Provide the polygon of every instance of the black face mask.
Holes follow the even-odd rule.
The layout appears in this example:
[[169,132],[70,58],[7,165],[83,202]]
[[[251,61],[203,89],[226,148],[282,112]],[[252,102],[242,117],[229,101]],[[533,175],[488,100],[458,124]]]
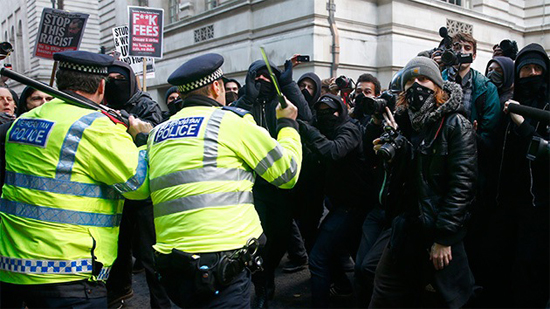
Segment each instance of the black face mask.
[[500,73],[496,71],[492,71],[487,74],[487,78],[489,78],[494,85],[499,89],[503,86],[504,80],[503,75]]
[[234,92],[230,91],[226,91],[225,97],[226,99],[226,105],[227,105],[237,100],[238,98],[238,94]]
[[303,95],[305,99],[308,103],[310,106],[314,103],[313,101],[313,97],[309,92],[308,90],[304,88],[301,92]]
[[120,108],[126,104],[129,100],[131,96],[130,95],[130,84],[128,80],[124,79],[109,79],[106,84],[105,89],[105,99],[107,103],[110,107],[116,108]]
[[519,84],[516,90],[520,93],[521,98],[528,99],[532,99],[536,97],[541,94],[544,81],[543,75],[534,75],[536,76],[531,76],[519,79],[518,84]]
[[175,114],[182,109],[183,105],[183,100],[180,98],[175,99],[172,103],[168,104],[168,108],[171,116]]
[[415,82],[410,88],[406,90],[406,98],[409,105],[409,109],[413,112],[420,110],[426,101],[434,92],[434,91]]
[[317,124],[318,128],[322,131],[327,131],[337,126],[339,122],[339,117],[333,114],[337,111],[336,110],[331,108],[326,108],[328,109],[318,109],[316,110],[317,118]]
[[275,91],[275,89],[272,83],[261,79],[257,81],[260,83],[259,96],[262,97],[269,97],[273,95]]

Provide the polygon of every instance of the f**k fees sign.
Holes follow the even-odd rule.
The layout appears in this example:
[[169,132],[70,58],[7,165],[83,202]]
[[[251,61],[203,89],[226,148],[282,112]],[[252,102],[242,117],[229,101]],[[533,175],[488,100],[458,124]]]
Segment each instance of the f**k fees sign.
[[145,7],[129,7],[129,39],[130,43],[129,50],[129,55],[134,56],[158,58],[162,58],[163,23],[163,10]]

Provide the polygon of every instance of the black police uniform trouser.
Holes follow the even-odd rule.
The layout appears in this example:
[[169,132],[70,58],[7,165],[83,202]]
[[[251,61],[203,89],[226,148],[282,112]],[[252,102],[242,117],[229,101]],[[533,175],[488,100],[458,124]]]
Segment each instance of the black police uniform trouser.
[[117,295],[123,293],[131,288],[132,284],[132,250],[134,250],[134,254],[141,262],[145,269],[146,280],[149,288],[150,296],[150,304],[152,308],[170,308],[171,304],[155,273],[153,250],[152,246],[156,243],[154,224],[153,206],[150,199],[142,201],[138,201],[126,200],[123,211],[119,234],[118,249],[117,259],[113,265],[107,283],[107,287],[109,291],[109,295]]
[[71,282],[51,284],[31,285],[18,285],[0,282],[0,308],[23,308],[23,301],[27,308],[107,308],[107,291],[104,283],[100,282],[89,282],[85,280]]
[[159,265],[160,280],[172,302],[178,306],[184,308],[250,308],[251,277],[250,271],[246,268],[233,279],[230,284],[219,288],[217,293],[202,290],[198,287],[196,274],[186,274],[183,270],[172,267],[162,267],[162,261]]
[[254,274],[252,279],[257,290],[259,287],[268,288],[272,288],[274,284],[274,276],[275,270],[279,264],[287,249],[290,233],[292,221],[292,214],[291,205],[288,201],[288,193],[281,189],[279,189],[262,179],[257,179],[253,188],[254,202],[255,208],[259,215],[264,233],[267,238],[266,247],[260,248],[259,253],[263,260],[263,271],[259,271]]

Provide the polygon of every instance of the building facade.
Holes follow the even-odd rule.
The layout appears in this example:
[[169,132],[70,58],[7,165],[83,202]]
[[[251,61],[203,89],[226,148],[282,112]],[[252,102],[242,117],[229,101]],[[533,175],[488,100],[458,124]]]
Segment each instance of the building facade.
[[[169,86],[165,80],[180,64],[197,55],[209,52],[218,52],[226,58],[222,69],[227,75],[243,82],[249,64],[261,58],[259,46],[264,46],[271,61],[281,65],[295,53],[310,55],[311,62],[295,67],[295,79],[305,72],[315,72],[322,78],[345,75],[355,79],[362,73],[372,73],[380,79],[383,86],[388,85],[392,75],[421,51],[437,47],[441,39],[438,33],[439,27],[448,26],[449,32],[468,31],[478,40],[477,57],[472,66],[483,73],[491,56],[493,45],[506,38],[515,40],[520,48],[531,42],[538,42],[550,52],[550,1],[543,0],[306,0],[94,0],[63,0],[63,9],[90,14],[81,49],[96,52],[103,46],[107,52],[114,48],[111,28],[127,24],[127,5],[163,8],[165,13],[164,46],[163,59],[156,59],[155,78],[147,80],[148,90],[164,108],[164,93]],[[43,81],[50,81],[52,61],[32,57],[42,8],[52,6],[52,0],[5,0],[8,10],[0,11],[1,30],[5,40],[12,42],[16,51],[6,60],[12,63],[15,70]]]

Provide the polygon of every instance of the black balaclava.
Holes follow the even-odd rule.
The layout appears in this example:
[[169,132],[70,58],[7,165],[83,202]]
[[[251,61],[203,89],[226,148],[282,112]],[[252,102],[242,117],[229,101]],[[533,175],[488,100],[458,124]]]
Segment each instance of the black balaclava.
[[[329,94],[324,94],[314,106],[316,113],[316,126],[320,132],[329,137],[332,137],[332,134],[339,125],[344,122],[347,117],[347,109],[344,110],[344,104],[341,99],[337,96]],[[319,106],[323,103],[330,107],[326,109],[320,109]],[[340,112],[338,116],[334,115],[336,111]]]
[[[549,85],[550,87],[550,76],[549,72],[550,66],[550,61],[543,47],[539,44],[535,43],[531,43],[526,46],[518,53],[515,64],[515,83],[513,99],[524,105],[542,108],[546,102],[550,101]],[[542,67],[543,70],[542,75],[536,76],[531,76],[523,78],[518,78],[522,67],[530,64],[536,64]]]
[[130,85],[129,74],[119,67],[114,66],[111,68],[109,68],[109,73],[119,73],[123,75],[125,79],[114,79],[108,78],[105,89],[105,99],[109,106],[116,108],[120,108],[126,104],[131,97],[130,92]]
[[413,112],[416,112],[420,110],[430,96],[434,94],[434,91],[415,82],[410,88],[406,90],[406,98],[409,105],[409,109]]
[[[275,92],[275,88],[271,81],[269,82],[262,79],[255,80],[257,81],[255,82],[260,83],[259,96],[261,98],[269,98],[273,96]],[[269,78],[269,74],[268,70],[265,68],[258,71],[256,76],[258,76],[262,75]]]

